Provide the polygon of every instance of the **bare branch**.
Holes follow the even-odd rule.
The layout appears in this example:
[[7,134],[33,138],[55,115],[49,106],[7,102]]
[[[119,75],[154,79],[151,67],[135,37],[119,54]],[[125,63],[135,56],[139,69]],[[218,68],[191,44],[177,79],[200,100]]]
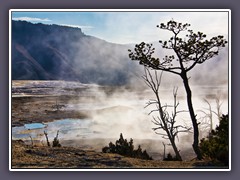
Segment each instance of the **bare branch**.
[[154,112],[158,112],[159,110],[157,108],[156,110],[152,110],[147,114],[149,115],[153,113]]

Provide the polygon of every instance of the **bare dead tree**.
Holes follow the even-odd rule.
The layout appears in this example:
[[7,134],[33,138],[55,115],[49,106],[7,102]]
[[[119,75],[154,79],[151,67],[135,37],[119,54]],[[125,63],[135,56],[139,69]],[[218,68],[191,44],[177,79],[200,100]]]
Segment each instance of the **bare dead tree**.
[[208,107],[209,113],[206,113],[207,117],[208,116],[210,123],[210,133],[213,129],[213,112],[210,102],[206,99],[203,100],[208,104]]
[[33,140],[31,135],[29,135],[31,142],[32,147],[34,147],[34,145]]
[[209,134],[210,130],[210,123],[207,115],[203,115],[205,116],[201,117],[198,119],[199,123],[199,138],[201,139],[205,137]]
[[220,124],[220,120],[223,118],[221,118],[223,114],[222,115],[221,107],[223,103],[223,101],[221,101],[221,94],[219,94],[215,97],[216,109],[218,111],[214,112],[217,116],[219,121],[219,125]]
[[[213,110],[211,103],[205,98],[203,99],[206,104],[207,102],[208,108],[204,108],[204,110],[199,110],[199,112],[201,112],[205,115],[202,118],[202,120],[200,124],[201,124],[201,130],[207,130],[208,128],[209,132],[209,136],[210,135],[213,129],[213,117],[214,119],[213,115],[216,115],[218,120],[220,121],[218,122],[220,122],[222,114],[221,110],[221,106],[223,102],[220,99],[220,95],[217,95],[215,98],[216,108],[216,110],[217,111]],[[208,126],[205,126],[206,125]]]
[[[177,108],[179,104],[179,102],[177,102],[177,88],[173,89],[174,102],[173,106],[167,105],[162,105],[161,102],[159,95],[159,90],[161,82],[162,74],[162,72],[159,76],[156,70],[154,70],[154,75],[152,75],[148,67],[145,66],[144,69],[145,74],[143,76],[144,81],[148,87],[152,90],[156,98],[156,100],[149,100],[149,101],[146,106],[147,107],[151,105],[156,105],[156,109],[151,110],[149,114],[149,115],[153,113],[153,112],[157,112],[159,116],[155,117],[153,115],[153,119],[152,121],[157,127],[152,129],[156,132],[155,133],[162,136],[162,138],[167,139],[169,140],[174,151],[176,156],[176,160],[182,160],[181,156],[175,142],[176,137],[177,137],[180,132],[189,132],[191,128],[187,128],[186,126],[180,125],[176,125],[176,118],[178,113],[185,112],[183,111],[178,111]],[[173,108],[171,115],[168,113],[167,108],[169,107]]]
[[48,135],[46,131],[44,131],[44,134],[46,138],[48,148],[49,146],[50,148],[50,143],[48,137]]

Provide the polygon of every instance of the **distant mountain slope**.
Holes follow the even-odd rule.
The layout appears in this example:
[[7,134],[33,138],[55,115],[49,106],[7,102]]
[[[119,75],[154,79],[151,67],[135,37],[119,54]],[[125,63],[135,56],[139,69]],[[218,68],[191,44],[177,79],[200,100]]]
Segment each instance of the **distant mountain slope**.
[[110,43],[97,38],[85,35],[79,28],[75,28],[55,25],[33,24],[25,21],[12,21],[12,79],[15,80],[21,79],[22,80],[76,80],[85,83],[91,83],[117,85],[127,84],[131,76],[133,76],[132,71],[138,67],[136,63],[130,61],[128,58],[127,46]]
[[[143,82],[139,77],[143,74],[142,67],[136,62],[130,60],[128,56],[128,48],[133,49],[133,45],[121,45],[107,42],[98,38],[86,35],[79,28],[75,28],[64,26],[40,24],[34,24],[24,21],[12,21],[12,80],[64,80],[79,81],[82,83],[94,83],[102,85],[123,85],[130,84],[135,87],[142,86]],[[217,85],[228,84],[228,47],[222,49],[217,57],[197,66],[189,73],[191,83],[198,85]],[[180,78],[170,73],[164,73],[163,80],[163,84],[171,86],[179,84],[182,84]],[[157,56],[163,57],[170,52],[159,49],[159,43],[154,42],[154,46],[158,48]]]

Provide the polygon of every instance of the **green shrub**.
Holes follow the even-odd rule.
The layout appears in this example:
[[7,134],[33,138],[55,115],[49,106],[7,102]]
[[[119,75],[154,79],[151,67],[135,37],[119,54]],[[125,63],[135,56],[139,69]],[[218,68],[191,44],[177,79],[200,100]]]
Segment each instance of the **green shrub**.
[[146,151],[147,150],[142,151],[142,149],[140,145],[139,145],[137,150],[134,150],[133,140],[132,137],[128,143],[127,139],[124,139],[122,134],[121,132],[119,140],[116,141],[114,145],[111,141],[109,144],[109,146],[106,146],[102,148],[102,152],[105,153],[116,153],[124,156],[136,158],[143,159],[152,160],[152,156],[151,158]]
[[217,126],[216,130],[214,130],[210,133],[208,138],[203,138],[200,143],[200,149],[203,155],[204,156],[209,158],[213,161],[216,162],[220,162],[227,166],[229,163],[229,120],[228,115],[223,115],[221,118],[219,126]]

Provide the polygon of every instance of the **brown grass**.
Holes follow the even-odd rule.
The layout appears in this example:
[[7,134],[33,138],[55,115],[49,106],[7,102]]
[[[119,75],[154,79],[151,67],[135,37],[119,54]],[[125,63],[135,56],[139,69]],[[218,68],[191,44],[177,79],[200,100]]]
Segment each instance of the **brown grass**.
[[139,159],[129,158],[116,154],[96,152],[92,150],[83,150],[79,148],[67,147],[57,147],[55,148],[43,146],[33,146],[26,145],[23,141],[19,140],[12,142],[12,168],[20,169],[23,168],[28,168],[32,169],[39,168],[51,168],[49,169],[62,168],[66,169],[69,168],[77,168],[81,169],[90,168],[94,169],[105,168],[142,168],[146,169],[151,168],[161,169],[192,168],[199,168],[195,165],[201,165],[201,168],[208,168],[206,162],[193,160],[194,161],[171,161],[149,160],[143,160]]

